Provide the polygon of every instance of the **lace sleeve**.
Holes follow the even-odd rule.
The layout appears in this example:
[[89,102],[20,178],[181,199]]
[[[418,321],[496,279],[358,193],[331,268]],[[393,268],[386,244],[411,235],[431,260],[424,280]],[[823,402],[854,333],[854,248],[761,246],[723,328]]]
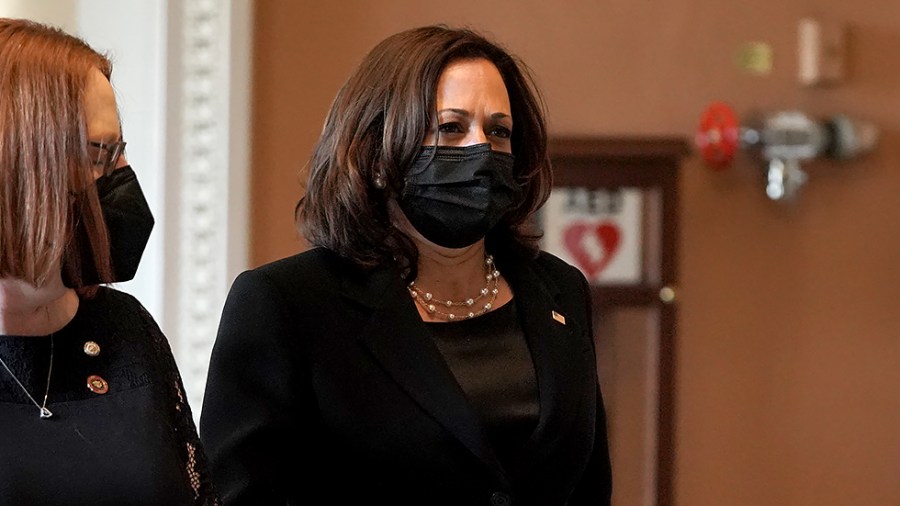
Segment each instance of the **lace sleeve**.
[[185,395],[183,384],[168,341],[150,314],[141,306],[141,314],[144,319],[154,352],[154,360],[160,379],[168,385],[167,389],[169,402],[168,408],[171,418],[171,425],[176,441],[181,442],[178,449],[194,494],[194,505],[213,506],[220,505],[209,475],[206,456],[202,448],[190,408]]

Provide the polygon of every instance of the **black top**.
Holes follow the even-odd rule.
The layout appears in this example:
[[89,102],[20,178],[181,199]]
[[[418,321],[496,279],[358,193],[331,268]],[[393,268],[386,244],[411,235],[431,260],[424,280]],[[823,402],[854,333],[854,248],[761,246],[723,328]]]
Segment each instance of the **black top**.
[[[132,296],[101,286],[94,298],[81,298],[79,309],[71,322],[53,335],[54,359],[47,407],[54,416],[41,420],[38,409],[0,365],[0,505],[208,505],[217,503],[206,473],[205,460],[169,344],[148,312]],[[50,336],[0,336],[0,356],[39,404],[43,402],[50,356]],[[100,345],[99,356],[89,356],[83,349],[88,340]],[[97,375],[105,381],[109,390],[102,394],[103,384],[98,380],[93,391],[88,386],[88,377]]]
[[440,351],[461,387],[480,416],[493,449],[502,465],[507,468],[513,467],[516,458],[537,425],[539,408],[535,371],[530,352],[519,322],[515,302],[512,301],[492,311],[475,318],[451,322],[429,322],[428,326]]
[[215,483],[225,505],[361,504],[482,506],[592,506],[609,505],[611,482],[605,416],[598,386],[591,328],[589,287],[578,270],[550,255],[531,256],[493,251],[497,267],[514,291],[519,319],[534,365],[539,406],[538,422],[515,458],[501,464],[478,411],[455,378],[421,318],[398,271],[392,265],[364,271],[327,249],[317,248],[241,274],[230,289],[212,355],[200,427]]

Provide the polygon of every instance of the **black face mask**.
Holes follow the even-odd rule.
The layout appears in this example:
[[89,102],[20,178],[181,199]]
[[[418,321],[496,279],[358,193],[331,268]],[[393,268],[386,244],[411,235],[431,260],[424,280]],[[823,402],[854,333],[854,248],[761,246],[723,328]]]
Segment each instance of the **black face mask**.
[[138,182],[135,174],[130,166],[125,166],[97,179],[96,184],[101,211],[108,231],[112,277],[107,280],[99,274],[92,260],[93,255],[84,225],[79,221],[76,227],[74,238],[75,242],[74,247],[79,249],[81,261],[80,271],[80,280],[73,280],[64,272],[64,284],[69,287],[86,286],[104,283],[121,282],[133,279],[154,225],[154,219]]
[[416,230],[429,241],[446,248],[460,248],[471,245],[485,236],[521,198],[521,190],[514,177],[513,170],[513,158],[511,154],[493,151],[490,144],[486,143],[466,147],[424,146],[407,174],[404,189],[398,200],[399,206]]

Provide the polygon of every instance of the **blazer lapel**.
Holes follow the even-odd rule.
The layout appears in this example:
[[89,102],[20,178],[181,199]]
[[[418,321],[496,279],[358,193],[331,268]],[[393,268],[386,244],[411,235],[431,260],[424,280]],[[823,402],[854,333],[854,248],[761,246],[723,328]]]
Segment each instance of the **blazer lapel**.
[[574,308],[563,308],[558,305],[560,290],[555,281],[532,259],[519,257],[514,259],[497,258],[498,268],[514,290],[514,300],[518,306],[521,324],[530,349],[536,373],[539,393],[540,414],[538,424],[522,451],[523,458],[519,462],[519,470],[536,465],[541,456],[552,451],[553,441],[570,426],[570,422],[577,412],[583,378],[579,376],[579,368],[571,366],[580,360],[583,353],[583,340],[576,334],[587,331],[579,327],[577,315],[566,314]]
[[395,270],[386,268],[375,271],[362,280],[347,280],[344,284],[344,294],[371,308],[372,314],[367,324],[360,333],[359,340],[401,388],[426,412],[440,423],[505,482],[506,476],[491,448],[482,424],[430,336],[428,329],[419,316],[413,301]]

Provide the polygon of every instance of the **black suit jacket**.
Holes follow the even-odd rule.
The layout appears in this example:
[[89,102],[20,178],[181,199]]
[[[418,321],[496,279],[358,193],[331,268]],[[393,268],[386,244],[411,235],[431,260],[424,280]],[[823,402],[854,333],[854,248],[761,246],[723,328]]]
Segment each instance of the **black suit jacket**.
[[[578,270],[545,253],[534,259],[515,254],[495,255],[497,266],[512,288],[537,375],[540,409],[538,425],[513,466],[502,467],[493,454],[482,425],[430,336],[395,268],[361,271],[326,249],[316,249],[240,274],[227,299],[212,356],[201,421],[201,437],[209,457],[213,478],[226,504],[317,504],[588,505],[609,505],[611,481],[604,412],[597,382],[590,317],[590,298],[586,282]],[[553,318],[553,310],[565,317],[565,325]]]

